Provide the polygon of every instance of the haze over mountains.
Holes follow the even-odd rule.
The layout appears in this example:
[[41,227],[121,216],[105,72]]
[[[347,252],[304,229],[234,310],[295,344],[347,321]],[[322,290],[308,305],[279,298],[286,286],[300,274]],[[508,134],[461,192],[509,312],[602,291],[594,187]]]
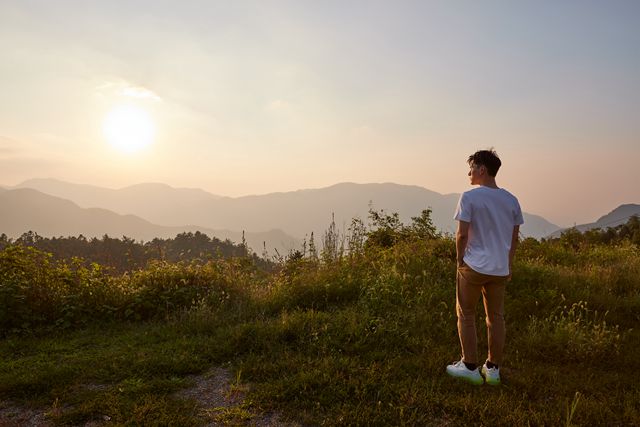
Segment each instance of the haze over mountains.
[[[147,221],[150,225],[185,229],[185,224],[194,229],[246,231],[250,233],[268,230],[280,230],[296,240],[300,240],[314,232],[317,243],[330,223],[333,213],[338,228],[346,230],[354,217],[359,217],[366,222],[370,205],[377,210],[383,209],[388,212],[398,212],[402,221],[409,224],[411,216],[418,216],[423,209],[431,207],[434,224],[441,230],[447,232],[455,232],[455,221],[451,218],[460,194],[440,194],[421,187],[388,183],[380,184],[365,184],[343,183],[324,188],[232,198],[218,196],[199,189],[174,188],[164,184],[141,184],[119,189],[111,189],[47,179],[34,179],[22,183],[12,188],[31,188],[55,197],[70,200],[82,208],[101,208],[123,215],[134,215]],[[521,234],[538,238],[546,236],[560,228],[541,217],[525,213],[525,222]],[[253,249],[259,252],[263,244],[256,245],[249,242]],[[51,220],[55,220],[59,215],[51,211]],[[69,234],[58,228],[58,233]],[[147,232],[138,235],[150,236]],[[133,234],[129,237],[141,238]]]
[[221,197],[199,189],[173,188],[165,184],[155,183],[147,183],[134,185],[118,189],[114,189],[82,184],[74,184],[52,179],[31,179],[12,188],[31,188],[50,195],[70,200],[82,208],[101,207],[122,214],[133,214],[162,225],[177,225],[182,226],[193,222],[183,221],[178,214],[171,213],[164,215],[165,210],[172,212],[172,206],[178,211],[182,208],[191,208],[206,200],[215,200]]
[[[135,215],[121,215],[102,208],[81,208],[73,202],[57,197],[48,195],[36,190],[25,188],[12,190],[0,189],[0,233],[5,233],[10,237],[15,238],[30,230],[47,237],[60,236],[77,236],[81,234],[89,238],[102,236],[106,234],[112,237],[126,236],[139,240],[149,241],[156,237],[161,238],[172,238],[182,232],[201,232],[221,240],[228,239],[237,243],[242,241],[242,231],[216,230],[191,225],[181,226],[162,226],[151,223]],[[263,242],[268,242],[271,253],[276,249],[281,253],[286,253],[289,249],[299,247],[300,241],[277,229],[264,232],[246,232],[245,236],[247,243],[254,251],[261,253]]]

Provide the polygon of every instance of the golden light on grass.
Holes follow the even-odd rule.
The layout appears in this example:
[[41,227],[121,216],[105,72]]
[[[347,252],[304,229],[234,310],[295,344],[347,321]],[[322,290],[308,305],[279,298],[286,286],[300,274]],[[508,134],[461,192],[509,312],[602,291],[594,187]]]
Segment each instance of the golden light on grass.
[[155,136],[155,125],[151,116],[147,111],[139,107],[132,105],[121,105],[112,109],[107,115],[103,123],[103,133],[105,138],[109,144],[119,151],[125,153],[135,153],[150,145],[153,141]]

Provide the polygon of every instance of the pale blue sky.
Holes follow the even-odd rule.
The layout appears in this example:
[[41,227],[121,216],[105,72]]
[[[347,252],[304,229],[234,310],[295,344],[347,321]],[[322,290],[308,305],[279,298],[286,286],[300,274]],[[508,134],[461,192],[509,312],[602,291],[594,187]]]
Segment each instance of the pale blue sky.
[[[220,1],[0,1],[0,185],[12,185],[31,177],[47,177],[114,187],[149,181],[203,188],[216,194],[234,196],[321,187],[340,182],[391,182],[420,185],[445,194],[467,190],[465,157],[477,149],[495,146],[505,163],[497,182],[516,194],[525,209],[562,225],[591,221],[622,203],[640,203],[637,166],[640,150],[640,1],[482,1]],[[133,104],[150,113],[156,130],[152,144],[135,154],[120,152],[104,138],[102,126],[108,112],[122,104]]]

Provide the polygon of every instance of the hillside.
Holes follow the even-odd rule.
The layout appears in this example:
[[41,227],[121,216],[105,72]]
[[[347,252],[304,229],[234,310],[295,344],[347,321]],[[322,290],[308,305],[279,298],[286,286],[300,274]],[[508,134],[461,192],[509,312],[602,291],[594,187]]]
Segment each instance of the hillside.
[[[0,233],[4,233],[11,237],[17,237],[27,231],[32,230],[43,236],[73,236],[81,234],[87,237],[99,237],[107,234],[113,237],[127,236],[139,240],[149,241],[155,237],[168,238],[185,231],[198,231],[222,240],[228,239],[237,243],[242,239],[242,231],[217,230],[190,225],[182,226],[160,226],[133,215],[121,215],[102,208],[81,208],[71,201],[48,195],[32,189],[0,190]],[[246,232],[245,237],[249,246],[255,251],[261,254],[263,242],[267,241],[267,248],[271,251],[275,248],[281,253],[286,253],[291,249],[300,247],[300,241],[278,230],[272,230],[263,232]]]
[[[502,386],[474,385],[447,376],[445,366],[460,357],[455,304],[455,242],[451,239],[407,238],[390,247],[371,245],[343,257],[291,258],[268,270],[262,270],[248,258],[222,258],[191,263],[153,263],[138,271],[114,276],[94,265],[86,267],[50,261],[44,253],[18,245],[0,251],[0,425],[145,425],[426,426],[640,426],[640,384],[630,370],[638,360],[640,297],[640,252],[634,243],[569,246],[561,242],[525,240],[519,248],[505,304],[507,343],[500,371]],[[484,319],[478,316],[478,356],[485,360],[487,345]]]
[[[123,214],[134,214],[155,224],[168,225],[191,224],[214,229],[241,230],[260,230],[279,229],[300,239],[314,231],[317,236],[327,229],[333,213],[339,229],[347,228],[354,217],[367,220],[370,202],[376,210],[384,209],[389,212],[397,212],[403,222],[408,223],[412,216],[418,216],[422,210],[431,207],[434,224],[442,231],[454,233],[456,225],[452,218],[459,194],[442,194],[417,186],[400,185],[391,183],[369,184],[341,183],[329,187],[233,198],[215,196],[200,190],[175,189],[161,184],[143,184],[118,190],[112,190],[48,180],[31,180],[17,186],[34,188],[43,192],[74,201],[82,207],[99,207]],[[544,237],[559,228],[540,216],[524,213],[525,223],[521,230],[523,236]],[[140,191],[150,187],[156,191]]]
[[[611,227],[615,227],[628,221],[631,216],[636,215],[640,216],[640,204],[622,204],[607,214],[602,216],[596,221],[591,223],[576,225],[575,228],[581,232],[597,228],[604,229]],[[567,230],[567,228],[556,230],[556,231],[548,236],[550,238],[560,237],[563,231]]]

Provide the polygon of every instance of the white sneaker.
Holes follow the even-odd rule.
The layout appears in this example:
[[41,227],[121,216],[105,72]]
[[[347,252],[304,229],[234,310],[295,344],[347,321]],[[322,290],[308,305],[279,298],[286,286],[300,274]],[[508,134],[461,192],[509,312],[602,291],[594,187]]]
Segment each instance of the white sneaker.
[[485,379],[486,383],[490,385],[500,385],[501,382],[500,379],[499,367],[489,368],[487,367],[486,363],[482,366],[481,371]]
[[447,366],[446,371],[450,376],[460,378],[465,380],[475,385],[481,385],[484,381],[478,370],[479,369],[471,370],[467,368],[462,360],[459,361]]

